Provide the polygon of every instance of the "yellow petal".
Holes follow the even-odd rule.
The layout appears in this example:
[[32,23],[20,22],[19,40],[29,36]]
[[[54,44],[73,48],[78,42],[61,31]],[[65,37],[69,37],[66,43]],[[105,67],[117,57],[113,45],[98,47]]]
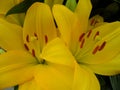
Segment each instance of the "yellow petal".
[[[119,46],[120,42],[118,42],[120,39],[120,22],[115,22],[111,23],[107,23],[97,27],[96,28],[92,30],[92,34],[90,35],[89,39],[87,37],[85,38],[86,42],[85,41],[86,45],[82,51],[81,49],[81,51],[78,55],[77,60],[78,58],[80,62],[91,64],[96,64],[103,63],[107,61],[112,60],[115,56],[119,54],[120,50]],[[88,41],[86,40],[88,39]]]
[[35,79],[37,83],[37,85],[38,85],[40,89],[37,90],[70,90],[72,89],[73,75],[73,69],[71,68],[60,65],[56,65],[50,64],[48,65],[41,65],[37,66],[36,70],[35,71]]
[[45,59],[46,61],[54,63],[59,64],[70,66],[72,66],[73,68],[75,59],[74,58],[68,49],[65,45],[63,41],[58,38],[57,38],[47,44],[43,49],[41,56],[41,58]]
[[116,56],[110,61],[109,61],[99,64],[91,64],[87,65],[88,67],[92,69],[95,73],[102,75],[115,75],[120,73],[120,54]]
[[6,14],[9,9],[10,9],[17,4],[23,0],[8,0],[10,1],[6,0],[0,0],[0,14]]
[[91,2],[90,0],[79,0],[79,1],[76,8],[75,12],[78,16],[80,21],[80,23],[82,26],[82,30],[87,31],[88,22],[91,10],[92,9]]
[[26,82],[20,85],[19,86],[18,90],[38,90],[37,84],[36,83],[34,79],[31,80]]
[[23,35],[24,43],[27,45],[31,52],[34,50],[36,54],[36,56],[38,56],[40,52],[41,52],[44,45],[55,37],[56,37],[57,33],[56,35],[56,29],[54,21],[51,13],[50,8],[49,6],[43,3],[37,3],[39,2],[35,3],[28,9],[24,24],[23,29]]
[[100,90],[100,86],[98,81],[96,77],[92,72],[87,70],[86,68],[86,70],[82,68],[77,64],[76,63],[74,78],[73,89],[71,90]]
[[7,21],[0,19],[0,47],[1,47],[6,50],[11,50],[20,49],[24,49],[22,35],[22,28],[21,27],[14,24],[8,23]]
[[11,86],[15,86],[16,85],[24,82],[31,79],[33,76],[33,68],[37,63],[36,59],[31,55],[28,52],[24,51],[20,51],[17,50],[13,51],[9,51],[5,53],[0,55],[0,89],[2,88],[6,88]]
[[79,20],[75,14],[66,7],[62,5],[54,5],[53,10],[53,14],[57,23],[58,27],[58,28],[60,31],[61,37],[70,48],[73,54],[76,50],[76,45],[78,44],[79,38],[80,36],[83,32],[81,28],[81,26]]
[[22,25],[23,23],[24,17],[23,19],[24,15],[25,14],[18,14],[12,15],[14,14],[6,16],[5,16],[8,11],[9,10],[14,6],[21,2],[22,1],[24,0],[8,0],[10,1],[6,0],[0,0],[0,17],[1,17],[12,23],[19,24],[17,25]]
[[25,15],[24,13],[20,14],[13,14],[6,16],[4,15],[6,14],[0,14],[0,18],[4,18],[3,19],[8,21],[8,22],[22,26],[23,26],[24,19]]
[[63,0],[44,0],[45,4],[46,3],[51,7],[55,4],[62,4],[63,2]]

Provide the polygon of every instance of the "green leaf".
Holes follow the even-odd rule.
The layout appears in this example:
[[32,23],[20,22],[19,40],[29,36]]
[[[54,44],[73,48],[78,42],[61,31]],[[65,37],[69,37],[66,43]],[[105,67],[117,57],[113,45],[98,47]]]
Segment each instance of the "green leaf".
[[12,14],[22,13],[26,13],[26,12],[31,5],[35,2],[44,2],[44,0],[24,0],[24,1],[16,5],[9,10],[6,14],[6,16]]
[[110,79],[113,90],[120,90],[120,75],[115,75],[117,76],[111,76]]
[[67,0],[66,5],[70,10],[74,11],[76,7],[77,3],[76,0]]
[[18,90],[18,85],[14,87],[14,90]]
[[109,77],[100,75],[96,75],[99,81],[101,88],[101,90],[112,90],[112,87],[110,82]]

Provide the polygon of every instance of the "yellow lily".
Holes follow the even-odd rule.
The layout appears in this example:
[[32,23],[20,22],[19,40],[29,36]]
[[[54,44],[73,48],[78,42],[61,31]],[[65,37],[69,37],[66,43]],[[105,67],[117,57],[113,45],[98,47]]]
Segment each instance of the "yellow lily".
[[[60,36],[64,41],[69,48],[76,60],[76,73],[79,73],[75,75],[79,75],[82,77],[78,77],[81,79],[76,78],[76,79],[74,87],[75,87],[74,90],[100,90],[99,85],[95,76],[94,73],[102,75],[112,75],[119,74],[120,72],[120,50],[119,46],[120,42],[119,43],[120,37],[120,22],[107,23],[101,24],[96,27],[97,26],[88,29],[88,21],[90,13],[92,7],[91,6],[90,0],[79,0],[78,4],[76,8],[75,12],[70,11],[69,9],[62,5],[57,5],[53,6],[53,14],[54,16],[60,32]],[[91,81],[96,82],[93,84],[87,82],[84,82],[84,79],[87,80],[87,77],[91,77]],[[93,21],[90,20],[91,26],[93,25],[97,23],[95,23],[93,24]],[[84,76],[81,76],[82,73],[85,73]],[[83,87],[78,87],[81,85]],[[77,85],[76,83],[80,82]],[[102,21],[102,19],[99,20]],[[90,69],[90,73],[89,71]]]
[[[36,2],[32,5],[27,12],[24,24],[23,29],[19,26],[15,24],[10,23],[2,19],[0,19],[0,47],[8,51],[0,55],[0,89],[1,89],[16,85],[19,85],[19,90],[27,90],[25,89],[32,90],[75,90],[73,86],[74,75],[76,79],[78,75],[74,74],[74,66],[75,62],[74,58],[66,46],[63,41],[58,38],[57,39],[57,34],[55,24],[52,15],[51,10],[49,6],[45,4]],[[88,77],[87,77],[90,81],[92,79]],[[84,73],[79,76],[80,77],[81,75],[84,76]],[[87,78],[86,83],[88,80]]]
[[14,14],[7,16],[5,16],[9,9],[10,9],[14,6],[24,0],[1,0],[0,3],[0,17],[5,19],[10,22],[20,25],[22,25],[24,20],[24,14]]

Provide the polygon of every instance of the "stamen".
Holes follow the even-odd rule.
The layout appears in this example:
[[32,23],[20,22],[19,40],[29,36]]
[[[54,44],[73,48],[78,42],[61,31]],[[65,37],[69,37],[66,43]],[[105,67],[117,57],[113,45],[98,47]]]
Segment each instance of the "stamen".
[[100,47],[99,50],[100,51],[105,47],[106,43],[105,40]]
[[89,38],[92,32],[92,30],[90,30],[87,35],[87,38]]
[[83,39],[81,43],[80,48],[83,48],[84,42],[85,44],[85,39]]
[[35,58],[35,51],[36,50],[32,49],[32,54]]
[[29,51],[29,49],[27,45],[28,44],[24,44],[25,48]]
[[85,33],[82,33],[79,38],[79,41],[83,41],[82,40],[85,35]]
[[29,42],[29,35],[26,36],[26,41]]
[[94,25],[95,19],[92,19],[90,25]]
[[46,34],[45,36],[45,43],[49,42],[48,41],[48,38]]
[[99,46],[96,46],[93,51],[92,54],[96,54],[97,50],[98,52]]
[[93,39],[95,40],[96,36],[100,35],[99,34],[99,31],[97,31]]
[[38,41],[38,37],[36,33],[34,33],[34,35]]

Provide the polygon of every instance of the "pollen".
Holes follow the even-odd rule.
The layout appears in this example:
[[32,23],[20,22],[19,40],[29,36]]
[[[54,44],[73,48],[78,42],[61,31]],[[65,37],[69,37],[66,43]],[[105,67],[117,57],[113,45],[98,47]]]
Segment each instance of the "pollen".
[[97,31],[96,34],[95,34],[93,39],[95,40],[96,37],[99,36],[100,32],[99,34],[99,31]]
[[83,48],[85,41],[85,39],[83,39],[80,45],[80,48]]
[[29,35],[26,36],[26,41],[29,42]]
[[87,35],[87,38],[89,38],[92,32],[92,30],[90,30]]
[[99,48],[99,46],[96,46],[93,51],[92,54],[96,54]]
[[106,44],[105,40],[100,47],[99,50],[100,52],[103,48],[104,50],[104,48]]
[[29,49],[27,45],[28,44],[24,44],[24,45],[27,51],[28,50],[29,52]]
[[46,34],[45,36],[45,43],[49,42],[48,41],[48,38]]
[[79,41],[82,41],[83,37],[84,39],[85,33],[82,33],[79,38]]
[[34,33],[34,35],[38,41],[38,37],[36,33]]
[[32,54],[35,58],[35,51],[36,50],[32,49]]

